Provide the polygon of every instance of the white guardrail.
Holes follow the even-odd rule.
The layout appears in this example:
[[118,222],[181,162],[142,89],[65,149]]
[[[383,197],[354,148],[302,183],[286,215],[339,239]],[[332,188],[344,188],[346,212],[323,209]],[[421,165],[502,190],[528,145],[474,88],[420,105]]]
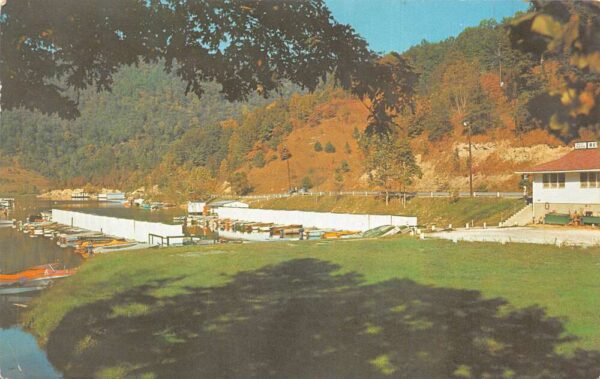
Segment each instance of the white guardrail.
[[[249,199],[262,200],[281,198],[286,198],[294,196],[358,196],[362,197],[379,196],[385,196],[385,192],[379,191],[343,191],[339,192],[331,191],[320,191],[316,192],[305,192],[287,193],[239,196],[233,195],[215,195],[215,197],[224,198]],[[458,197],[470,197],[470,192],[460,192],[456,193],[440,191],[420,191],[418,192],[407,192],[405,197],[409,198],[418,197],[422,198],[431,197],[452,197],[458,195]],[[473,197],[500,198],[524,198],[523,192],[487,192],[477,191],[473,193]],[[389,192],[390,197],[402,197],[404,194],[400,192]]]

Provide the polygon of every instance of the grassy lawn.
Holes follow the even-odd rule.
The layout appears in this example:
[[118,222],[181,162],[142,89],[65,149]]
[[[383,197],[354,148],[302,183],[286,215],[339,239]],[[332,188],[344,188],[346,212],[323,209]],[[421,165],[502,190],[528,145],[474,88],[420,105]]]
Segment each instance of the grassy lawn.
[[431,240],[422,241],[403,237],[377,240],[273,243],[163,249],[120,253],[95,258],[85,263],[74,277],[62,281],[35,300],[23,321],[47,348],[50,361],[68,377],[185,377],[191,373],[204,377],[385,377],[402,373],[405,377],[542,377],[578,377],[575,373],[589,374],[600,357],[600,250],[561,248],[537,245],[465,243]]
[[252,208],[318,211],[327,212],[384,214],[417,216],[419,224],[424,225],[434,224],[440,227],[444,227],[451,223],[455,226],[463,226],[468,222],[474,221],[475,225],[481,225],[485,222],[489,225],[495,225],[509,217],[524,206],[522,199],[489,198],[460,198],[456,199],[444,198],[415,198],[409,201],[405,208],[401,203],[400,199],[392,199],[387,206],[384,200],[371,197],[347,196],[295,196],[288,198],[255,201],[251,203]]

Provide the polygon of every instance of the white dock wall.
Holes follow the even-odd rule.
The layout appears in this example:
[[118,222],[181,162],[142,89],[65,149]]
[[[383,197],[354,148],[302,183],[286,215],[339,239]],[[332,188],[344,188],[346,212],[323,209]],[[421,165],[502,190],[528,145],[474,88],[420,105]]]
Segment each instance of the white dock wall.
[[220,218],[227,218],[248,221],[281,224],[300,224],[306,227],[312,227],[328,229],[330,228],[340,230],[365,231],[383,225],[406,226],[417,226],[417,217],[382,215],[352,214],[317,212],[294,211],[242,208],[230,208],[220,207],[215,210]]
[[[182,225],[171,225],[159,223],[148,222],[97,215],[78,212],[52,209],[52,220],[58,223],[104,233],[110,235],[134,240],[140,242],[148,242],[148,234],[154,234],[166,237],[183,236]],[[182,241],[173,239],[170,243],[178,243]]]

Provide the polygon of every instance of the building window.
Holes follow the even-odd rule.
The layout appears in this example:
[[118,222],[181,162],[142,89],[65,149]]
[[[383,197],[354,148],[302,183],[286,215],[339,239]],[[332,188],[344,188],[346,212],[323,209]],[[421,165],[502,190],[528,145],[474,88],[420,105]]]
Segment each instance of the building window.
[[599,188],[600,186],[600,173],[596,172],[592,172],[588,173],[580,173],[580,182],[581,188]]
[[565,175],[564,173],[560,173],[556,174],[552,173],[554,174],[543,174],[543,188],[565,188]]
[[563,173],[559,173],[558,175],[558,179],[557,184],[558,182],[558,188],[565,188],[565,174]]

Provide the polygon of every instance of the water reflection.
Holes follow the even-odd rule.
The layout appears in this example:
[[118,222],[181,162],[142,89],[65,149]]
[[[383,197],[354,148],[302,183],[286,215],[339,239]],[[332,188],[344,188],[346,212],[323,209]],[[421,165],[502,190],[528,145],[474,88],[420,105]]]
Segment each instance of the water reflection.
[[62,375],[55,370],[48,360],[45,352],[39,348],[34,337],[17,327],[6,329],[0,329],[0,377],[8,378],[49,379],[62,377]]
[[56,245],[55,241],[50,240],[42,237],[33,238],[10,228],[4,228],[0,230],[0,273],[9,273],[23,270],[30,267],[48,263],[58,263],[60,267],[74,267],[80,264],[81,259],[78,255],[74,254],[72,249],[63,249]]
[[[35,338],[17,326],[22,313],[26,311],[28,304],[32,298],[38,295],[39,291],[7,294],[5,289],[0,289],[0,378],[60,378],[61,374],[55,370],[49,362],[44,351],[39,348]],[[55,263],[68,268],[77,266],[82,263],[79,255],[73,254],[73,250],[61,248],[52,240],[41,237],[33,238],[9,227],[0,229],[0,273],[10,273],[20,271],[30,267],[48,263]],[[15,209],[8,214],[9,219],[25,220],[29,215],[54,208],[75,208],[82,211],[115,217],[130,218],[147,221],[170,222],[173,217],[185,213],[181,208],[154,212],[134,208],[130,209],[114,204],[108,203],[40,200],[32,196],[16,197]],[[0,218],[5,219],[4,215],[0,213]]]
[[170,224],[173,223],[173,217],[185,215],[186,211],[179,208],[171,208],[154,211],[143,209],[136,207],[126,208],[119,204],[103,203],[92,203],[88,202],[85,204],[76,204],[75,206],[72,204],[58,204],[58,208],[71,208],[76,207],[78,211],[100,215],[120,218],[140,220],[141,221],[158,222]]

